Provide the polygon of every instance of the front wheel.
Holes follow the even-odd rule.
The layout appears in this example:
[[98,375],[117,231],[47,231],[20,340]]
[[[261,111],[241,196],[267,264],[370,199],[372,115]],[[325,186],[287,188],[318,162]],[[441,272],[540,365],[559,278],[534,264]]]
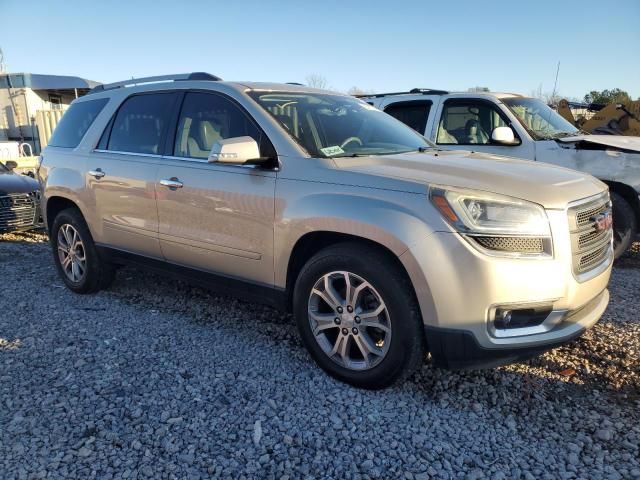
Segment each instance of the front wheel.
[[637,217],[632,207],[625,198],[615,192],[611,192],[610,195],[612,203],[613,223],[613,236],[614,254],[616,259],[623,255],[630,247],[635,239],[638,232]]
[[421,319],[411,284],[402,270],[382,251],[366,246],[346,243],[326,248],[311,258],[303,268],[296,282],[294,293],[294,313],[299,330],[306,347],[318,365],[334,377],[358,387],[373,389],[384,388],[412,373],[423,361],[425,352]]

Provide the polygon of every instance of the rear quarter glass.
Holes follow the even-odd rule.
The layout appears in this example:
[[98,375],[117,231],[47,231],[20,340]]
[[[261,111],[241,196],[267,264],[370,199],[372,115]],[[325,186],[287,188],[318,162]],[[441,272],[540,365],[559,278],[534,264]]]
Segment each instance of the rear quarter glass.
[[62,117],[54,131],[48,145],[56,147],[73,148],[77,147],[80,142],[93,122],[110,99],[105,98],[100,99],[90,100],[72,104]]

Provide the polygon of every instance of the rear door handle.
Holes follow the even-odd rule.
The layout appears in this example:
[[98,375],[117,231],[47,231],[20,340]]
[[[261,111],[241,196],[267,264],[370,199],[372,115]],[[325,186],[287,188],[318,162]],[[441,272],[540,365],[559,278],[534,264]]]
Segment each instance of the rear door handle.
[[160,184],[169,188],[173,190],[183,187],[183,183],[179,181],[176,177],[173,177],[169,179],[164,179],[160,180]]
[[87,173],[97,179],[103,178],[106,174],[103,172],[101,168],[97,168],[96,170],[92,170]]

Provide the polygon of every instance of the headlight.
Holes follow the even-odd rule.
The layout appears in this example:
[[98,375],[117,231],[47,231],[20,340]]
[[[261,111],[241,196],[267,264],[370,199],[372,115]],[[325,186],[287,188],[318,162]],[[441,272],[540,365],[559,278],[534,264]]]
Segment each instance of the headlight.
[[447,221],[461,233],[476,239],[476,243],[487,250],[498,250],[503,252],[532,254],[539,253],[550,253],[551,245],[551,232],[546,212],[540,205],[511,197],[489,193],[450,188],[431,187],[430,192],[430,200]]

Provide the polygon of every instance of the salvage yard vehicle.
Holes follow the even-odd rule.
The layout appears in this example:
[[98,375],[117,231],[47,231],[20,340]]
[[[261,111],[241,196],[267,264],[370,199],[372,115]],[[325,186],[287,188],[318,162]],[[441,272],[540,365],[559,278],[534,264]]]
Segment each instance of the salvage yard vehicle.
[[0,162],[0,233],[33,229],[40,225],[40,187],[38,181],[28,176],[14,173],[15,162],[7,161],[6,163]]
[[[640,136],[640,100],[626,104],[617,103],[611,104],[602,104],[569,102],[565,99],[561,99],[558,104],[557,109],[558,114],[584,132],[611,135],[619,135]],[[575,109],[586,113],[574,116],[572,109]]]
[[118,264],[132,263],[168,273],[229,293],[292,311],[306,347],[319,366],[342,381],[366,388],[384,388],[420,367],[428,351],[436,365],[454,368],[487,367],[528,358],[576,338],[598,321],[609,302],[608,285],[613,259],[610,199],[606,185],[589,175],[559,167],[477,153],[442,151],[402,123],[354,97],[296,85],[224,81],[205,72],[131,80],[98,87],[70,105],[42,155],[39,176],[54,259],[60,277],[72,292],[89,293],[109,286]]
[[509,93],[477,92],[452,93],[442,90],[416,88],[408,92],[386,93],[358,97],[404,122],[444,149],[462,149],[509,156],[553,164],[589,173],[609,185],[613,206],[614,228],[614,249],[616,258],[628,250],[637,236],[640,219],[640,138],[585,134],[540,100]]

